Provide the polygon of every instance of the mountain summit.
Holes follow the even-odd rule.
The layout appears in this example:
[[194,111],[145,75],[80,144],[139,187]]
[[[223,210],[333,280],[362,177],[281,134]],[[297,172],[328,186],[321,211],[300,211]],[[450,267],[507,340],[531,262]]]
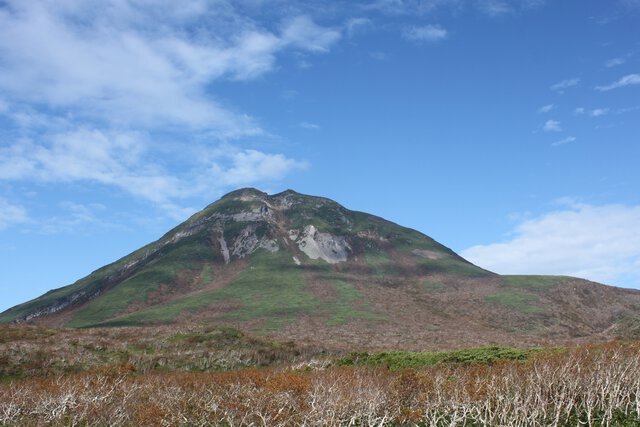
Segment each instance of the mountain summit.
[[541,344],[612,338],[637,333],[640,314],[640,291],[616,288],[565,276],[500,276],[472,264],[424,234],[366,213],[352,211],[329,199],[305,195],[289,190],[272,195],[248,187],[229,193],[150,244],[72,284],[0,313],[0,322],[28,322],[54,326],[83,327],[205,322],[227,324],[283,338],[339,347],[424,349],[493,344]]

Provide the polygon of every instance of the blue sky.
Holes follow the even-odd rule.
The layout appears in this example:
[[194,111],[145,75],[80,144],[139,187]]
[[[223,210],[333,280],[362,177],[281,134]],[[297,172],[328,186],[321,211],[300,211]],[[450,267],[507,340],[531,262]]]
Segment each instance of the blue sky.
[[640,47],[640,1],[448,0],[392,0],[340,2],[161,0],[0,0],[0,310],[69,283],[161,236],[167,230],[230,190],[250,185],[271,193],[290,188],[300,192],[331,197],[349,208],[370,212],[426,233],[481,266],[500,273],[570,274],[615,285],[640,288]]

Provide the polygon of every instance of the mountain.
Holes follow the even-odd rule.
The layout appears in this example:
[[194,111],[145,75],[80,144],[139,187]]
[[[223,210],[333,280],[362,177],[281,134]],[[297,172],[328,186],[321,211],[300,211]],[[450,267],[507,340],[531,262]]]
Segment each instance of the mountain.
[[426,235],[369,214],[349,210],[330,199],[300,194],[290,190],[272,196],[254,189],[240,189],[226,195],[152,243],[66,287],[56,289],[0,314],[0,322],[27,322],[50,326],[87,327],[205,322],[231,325],[284,339],[319,343],[334,348],[402,349],[432,349],[494,344],[527,345],[589,341],[638,334],[640,322],[640,291],[612,287],[566,276],[501,276],[474,265]]

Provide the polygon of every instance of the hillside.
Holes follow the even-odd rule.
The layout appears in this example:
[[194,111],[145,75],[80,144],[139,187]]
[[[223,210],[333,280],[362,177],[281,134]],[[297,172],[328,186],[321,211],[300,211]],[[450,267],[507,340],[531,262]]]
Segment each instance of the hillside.
[[598,340],[637,334],[640,315],[640,291],[611,287],[571,277],[549,276],[500,276],[472,264],[424,234],[362,212],[351,211],[329,199],[304,195],[289,190],[272,196],[254,189],[241,189],[228,194],[150,244],[72,284],[0,313],[0,322],[26,322],[49,326],[83,327],[199,323],[223,324],[297,342],[320,342],[329,347],[382,349],[393,348],[416,349],[455,348],[486,344],[528,345]]

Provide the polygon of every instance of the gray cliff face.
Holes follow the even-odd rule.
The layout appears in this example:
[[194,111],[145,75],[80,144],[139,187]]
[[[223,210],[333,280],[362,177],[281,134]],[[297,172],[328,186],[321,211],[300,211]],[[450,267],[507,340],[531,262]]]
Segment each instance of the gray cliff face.
[[311,259],[322,259],[328,263],[333,264],[341,262],[346,262],[351,249],[344,236],[335,236],[329,233],[325,233],[319,232],[313,224],[304,227],[303,231],[293,230],[289,231],[290,238],[295,241],[299,249]]

